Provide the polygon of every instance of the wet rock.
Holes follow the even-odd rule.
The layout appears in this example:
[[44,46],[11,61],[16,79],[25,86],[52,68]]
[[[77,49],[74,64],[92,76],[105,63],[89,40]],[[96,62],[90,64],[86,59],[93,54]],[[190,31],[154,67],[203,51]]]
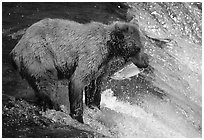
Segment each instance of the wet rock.
[[[41,110],[36,106],[27,102],[24,100],[13,97],[7,95],[3,95],[2,100],[3,104],[2,111],[2,129],[3,127],[2,136],[4,138],[9,138],[28,137],[39,138],[48,137],[53,138],[51,137],[56,137],[60,138],[65,137],[89,138],[98,137],[105,137],[104,135],[94,132],[89,129],[85,128],[84,130],[80,128],[81,123],[80,125],[78,122],[74,122],[79,124],[74,126],[72,125],[64,124],[57,122],[59,121],[54,122],[53,120],[57,117],[54,118],[53,115],[48,117],[41,115]],[[58,114],[58,121],[62,117],[67,116],[62,113]]]

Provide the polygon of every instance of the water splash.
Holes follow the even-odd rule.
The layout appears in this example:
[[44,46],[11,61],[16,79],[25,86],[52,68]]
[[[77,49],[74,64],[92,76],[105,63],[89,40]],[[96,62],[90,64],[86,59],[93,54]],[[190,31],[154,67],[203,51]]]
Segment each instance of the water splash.
[[[169,102],[160,101],[156,98],[148,97],[145,100],[147,101],[142,105],[144,106],[139,106],[135,104],[131,104],[128,102],[121,101],[116,98],[118,97],[112,96],[115,94],[109,89],[102,93],[102,106],[110,109],[114,112],[118,112],[116,113],[111,113],[111,111],[107,112],[112,118],[112,119],[115,124],[113,128],[110,129],[115,131],[118,132],[117,136],[120,137],[198,137],[199,133],[194,129],[192,129],[192,126],[188,124],[188,122],[183,121],[184,118],[179,113],[175,106],[171,105],[171,103]],[[107,114],[104,110],[103,113],[107,115]]]
[[[142,91],[143,96],[141,106],[147,113],[152,113],[154,117],[148,117],[158,120],[158,124],[152,125],[152,132],[154,132],[153,137],[175,137],[181,136],[186,137],[201,137],[202,133],[202,59],[202,50],[201,43],[202,45],[201,20],[201,10],[192,3],[128,3],[131,8],[129,11],[134,18],[130,21],[133,23],[139,24],[141,31],[144,35],[143,40],[145,47],[145,52],[150,56],[150,68],[139,74],[144,76],[150,83],[146,85],[147,87],[154,86],[161,90],[164,95],[165,93],[165,99],[159,99],[151,93],[152,94],[147,94],[151,91],[147,88],[146,91]],[[126,104],[127,98],[124,99],[119,106],[125,105],[128,108],[123,108],[121,111],[132,110],[126,114],[131,115],[138,111],[139,111],[138,106]],[[163,125],[163,132],[167,129],[171,132],[176,132],[172,134],[164,132],[164,135],[154,126]],[[111,105],[111,100],[108,104],[109,108],[116,110],[117,102]],[[139,90],[135,90],[136,95],[140,93]],[[147,116],[142,116],[144,120]],[[148,137],[146,132],[144,137]],[[138,86],[136,82],[134,86]],[[137,101],[137,98],[132,99]],[[141,125],[145,127],[145,124]]]

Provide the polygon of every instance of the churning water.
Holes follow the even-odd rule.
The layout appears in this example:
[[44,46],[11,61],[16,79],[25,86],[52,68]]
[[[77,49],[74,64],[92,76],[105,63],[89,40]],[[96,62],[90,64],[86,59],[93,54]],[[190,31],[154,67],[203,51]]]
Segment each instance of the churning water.
[[[202,49],[201,14],[201,10],[191,3],[128,3],[132,7],[128,12],[134,16],[131,22],[139,24],[140,28],[146,37],[144,36],[146,53],[150,56],[150,69],[142,71],[142,72],[131,80],[127,80],[121,84],[117,84],[117,88],[122,88],[127,87],[124,90],[112,91],[111,88],[106,90],[102,93],[102,106],[110,111],[101,111],[110,117],[112,121],[109,121],[109,129],[118,137],[202,137],[202,53]],[[128,75],[128,72],[132,73],[132,69],[128,70],[121,73],[121,79],[123,79],[124,75]],[[135,71],[136,75],[138,72],[136,69]]]

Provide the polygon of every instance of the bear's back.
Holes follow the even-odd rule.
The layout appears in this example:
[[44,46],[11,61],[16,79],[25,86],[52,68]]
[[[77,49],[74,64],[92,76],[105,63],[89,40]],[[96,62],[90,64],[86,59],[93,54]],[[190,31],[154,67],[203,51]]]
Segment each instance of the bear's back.
[[[59,69],[63,69],[68,66],[65,65],[69,64],[71,66],[76,64],[78,59],[79,55],[84,55],[85,54],[89,56],[95,57],[96,54],[101,54],[101,49],[99,46],[105,45],[105,41],[107,38],[106,30],[106,25],[101,23],[93,22],[85,24],[82,24],[72,21],[60,19],[51,19],[47,18],[49,19],[44,19],[36,23],[29,27],[24,35],[19,42],[12,51],[11,53],[15,62],[20,70],[23,67],[30,68],[35,63],[34,67],[31,69],[35,69],[36,65],[42,66],[44,70],[49,69],[53,69],[56,65]],[[97,51],[99,53],[93,53]]]

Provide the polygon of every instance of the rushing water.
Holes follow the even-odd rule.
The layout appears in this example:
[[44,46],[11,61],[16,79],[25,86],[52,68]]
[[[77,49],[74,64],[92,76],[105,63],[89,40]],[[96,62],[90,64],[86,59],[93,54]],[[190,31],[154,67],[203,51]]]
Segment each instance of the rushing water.
[[[52,135],[47,132],[50,128],[43,132],[49,137],[58,137],[62,134],[60,137],[90,137],[100,137],[104,136],[109,137],[202,137],[202,47],[202,14],[201,3],[126,3],[129,7],[128,11],[125,11],[124,5],[116,5],[116,7],[104,4],[87,4],[88,9],[96,10],[96,14],[101,15],[98,17],[91,12],[86,12],[86,16],[75,13],[82,7],[74,5],[78,8],[68,9],[67,12],[72,16],[64,16],[69,19],[77,20],[77,14],[85,22],[89,22],[84,19],[100,21],[106,23],[116,20],[123,20],[126,18],[131,22],[139,25],[140,29],[143,34],[143,41],[145,48],[145,52],[150,58],[150,65],[147,69],[141,70],[128,66],[114,77],[103,79],[101,110],[93,110],[85,107],[84,116],[84,121],[86,125],[79,124],[73,120],[65,113],[53,110],[49,110],[40,114],[45,117],[64,126],[71,126],[78,130],[68,132],[74,135],[65,135],[66,129],[52,129]],[[12,95],[11,87],[7,87],[5,78],[11,78],[10,83],[13,81],[11,77],[3,75],[3,89],[7,94]],[[22,31],[25,27],[12,24],[13,28],[4,26],[7,32],[14,28],[19,28],[15,31]],[[34,19],[38,18],[42,18],[44,14],[49,17],[51,13],[44,10],[40,16],[33,16]],[[105,11],[110,8],[114,9],[111,13],[100,14],[100,12]],[[18,91],[18,95],[24,93],[21,85],[15,88],[21,87]],[[33,135],[26,135],[36,137],[45,137],[40,133]],[[27,127],[23,132],[31,133]],[[60,13],[56,12],[55,16],[60,18]],[[3,54],[7,52],[5,48],[3,48]],[[127,12],[127,16],[124,16],[123,12]],[[10,35],[10,32],[4,35],[6,36]],[[42,130],[38,127],[34,130]],[[20,137],[17,133],[14,137]],[[134,71],[137,76],[133,76]],[[96,9],[97,5],[101,8]],[[105,18],[108,14],[109,19]],[[11,48],[15,46],[8,46]]]

